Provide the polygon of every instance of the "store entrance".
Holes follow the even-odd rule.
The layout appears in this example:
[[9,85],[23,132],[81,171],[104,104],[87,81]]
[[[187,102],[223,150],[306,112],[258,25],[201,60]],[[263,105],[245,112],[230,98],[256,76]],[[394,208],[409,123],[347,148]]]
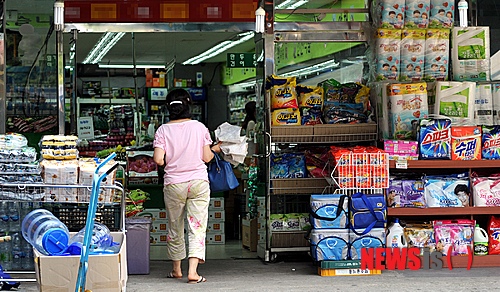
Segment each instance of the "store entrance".
[[[236,54],[253,55],[255,51],[254,33],[242,27],[229,32],[169,32],[157,33],[135,32],[67,33],[63,36],[66,60],[66,99],[68,104],[75,100],[74,114],[77,121],[90,118],[94,124],[95,136],[84,140],[80,149],[80,156],[85,157],[101,156],[110,151],[120,151],[119,159],[123,161],[124,175],[123,180],[130,192],[127,199],[143,198],[142,192],[149,194],[149,200],[136,204],[129,204],[127,215],[152,217],[150,255],[151,260],[167,260],[166,243],[168,224],[164,211],[163,186],[163,169],[157,169],[149,163],[155,130],[170,119],[165,103],[166,93],[181,87],[189,92],[194,103],[191,109],[192,117],[206,125],[215,141],[214,130],[224,122],[241,127],[245,117],[245,105],[256,100],[254,86],[256,73],[253,62],[244,65],[251,67],[229,68],[227,60]],[[245,217],[249,213],[247,187],[250,158],[256,151],[254,146],[252,152],[239,164],[234,162],[233,169],[240,185],[234,190],[211,194],[206,249],[206,259],[257,258],[258,222]],[[145,164],[137,165],[143,158],[149,161]],[[185,240],[187,240],[187,225],[185,225]],[[260,223],[265,229],[265,221]],[[132,154],[139,151],[140,155]]]

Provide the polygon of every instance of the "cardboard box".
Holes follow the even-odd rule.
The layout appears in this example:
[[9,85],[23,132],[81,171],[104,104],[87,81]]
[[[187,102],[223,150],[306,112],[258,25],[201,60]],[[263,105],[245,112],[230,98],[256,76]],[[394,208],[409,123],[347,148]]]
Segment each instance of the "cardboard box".
[[151,225],[151,233],[167,233],[168,231],[168,221],[154,221]]
[[[86,278],[86,289],[94,291],[106,292],[125,291],[128,277],[127,271],[126,244],[126,237],[125,233],[119,232],[111,232],[114,242],[121,243],[120,252],[116,254],[96,255],[89,256],[88,263],[88,268]],[[63,291],[74,291],[78,275],[80,256],[46,256],[41,254],[34,248],[36,279],[40,291],[48,292]],[[69,233],[72,236],[77,233]]]
[[164,232],[160,232],[156,233],[151,233],[150,236],[150,245],[167,245],[167,239],[168,233]]
[[224,198],[222,197],[219,197],[215,198],[211,198],[210,201],[209,206],[209,210],[224,210]]
[[220,234],[225,233],[225,226],[224,222],[208,222],[207,227],[207,232],[219,233]]
[[242,226],[242,243],[243,247],[247,247],[253,252],[257,251],[257,237],[258,239],[257,230],[257,219],[251,219],[253,220],[249,220],[249,226],[243,225]]
[[257,234],[257,240],[258,244],[265,243],[266,239],[266,235],[265,231],[263,232],[259,231]]
[[161,221],[168,222],[166,211],[165,209],[148,208],[146,209],[145,209],[141,212],[137,214],[137,216],[150,218],[153,222],[154,224],[154,221]]
[[384,141],[384,151],[388,153],[397,154],[401,154],[403,155],[408,154],[413,155],[417,155],[418,146],[418,142],[414,141],[410,141],[390,140],[386,140],[388,141]]
[[225,244],[225,234],[223,233],[207,233],[206,236],[206,244],[212,245],[213,244]]
[[225,211],[223,210],[218,210],[210,211],[209,209],[208,214],[208,222],[224,222],[225,220]]

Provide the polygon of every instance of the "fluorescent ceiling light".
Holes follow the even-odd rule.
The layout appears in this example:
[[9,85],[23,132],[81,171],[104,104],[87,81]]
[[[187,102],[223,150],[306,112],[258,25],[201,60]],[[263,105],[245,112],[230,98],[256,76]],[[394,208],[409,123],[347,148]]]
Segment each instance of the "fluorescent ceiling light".
[[332,60],[314,65],[300,69],[288,72],[283,74],[279,74],[280,76],[285,77],[294,77],[292,76],[298,77],[311,74],[318,72],[325,71],[323,70],[334,68],[339,66],[339,63],[335,62],[335,60]]
[[234,41],[230,40],[227,40],[200,54],[187,60],[182,63],[184,65],[194,65],[198,64],[203,61],[211,58],[216,56],[229,49],[237,45],[245,42],[253,38],[255,33],[253,32],[246,32],[244,33],[238,34],[239,39]]
[[[107,68],[126,69],[130,69],[134,68],[134,66],[129,64],[114,64],[116,65],[110,64],[98,64],[99,68]],[[165,65],[136,65],[136,68],[165,68]]]
[[102,60],[102,59],[108,52],[125,34],[124,32],[107,32],[103,34],[91,51],[89,53],[83,62],[83,64],[95,64]]
[[309,2],[309,0],[286,0],[275,7],[275,9],[295,9]]

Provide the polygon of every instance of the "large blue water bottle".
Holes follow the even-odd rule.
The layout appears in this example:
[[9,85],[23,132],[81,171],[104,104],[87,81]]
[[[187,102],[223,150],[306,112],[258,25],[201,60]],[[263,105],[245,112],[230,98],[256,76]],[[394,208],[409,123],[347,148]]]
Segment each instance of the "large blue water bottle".
[[[110,234],[109,228],[103,224],[95,221],[91,241],[91,251],[101,251],[105,250],[109,248],[113,245],[113,238]],[[73,255],[80,255],[83,244],[85,233],[85,228],[84,228],[71,238],[68,244],[68,252]]]
[[67,226],[63,223],[50,212],[44,209],[38,209],[29,213],[24,219],[22,223],[22,233],[24,238],[41,253],[45,255],[56,255],[64,253],[67,249],[69,238],[69,232]]

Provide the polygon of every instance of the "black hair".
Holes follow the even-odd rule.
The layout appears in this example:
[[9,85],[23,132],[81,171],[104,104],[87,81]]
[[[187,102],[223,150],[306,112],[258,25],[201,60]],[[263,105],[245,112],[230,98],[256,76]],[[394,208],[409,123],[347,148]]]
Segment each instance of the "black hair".
[[470,191],[468,186],[466,185],[460,184],[459,186],[458,184],[454,190],[454,192],[457,196],[459,193],[459,192],[463,192],[468,195],[470,194]]
[[438,12],[438,13],[445,12],[445,10],[444,9],[440,9]]
[[[191,118],[190,107],[192,103],[191,96],[186,90],[182,89],[175,89],[169,93],[166,98],[166,106],[169,112],[170,120],[175,120],[187,118]],[[178,103],[179,101],[182,103]]]
[[395,15],[397,14],[393,11],[391,11],[390,10],[389,15],[393,14]]
[[386,63],[382,65],[384,66],[382,67],[387,67],[385,66],[389,67],[391,66],[387,63]]
[[416,10],[412,13],[415,14],[416,13],[421,14],[420,11]]
[[247,103],[246,102],[245,108],[246,116],[242,124],[242,129],[244,129],[246,130],[248,123],[253,120],[255,123],[256,121],[256,103],[255,101],[251,101]]

